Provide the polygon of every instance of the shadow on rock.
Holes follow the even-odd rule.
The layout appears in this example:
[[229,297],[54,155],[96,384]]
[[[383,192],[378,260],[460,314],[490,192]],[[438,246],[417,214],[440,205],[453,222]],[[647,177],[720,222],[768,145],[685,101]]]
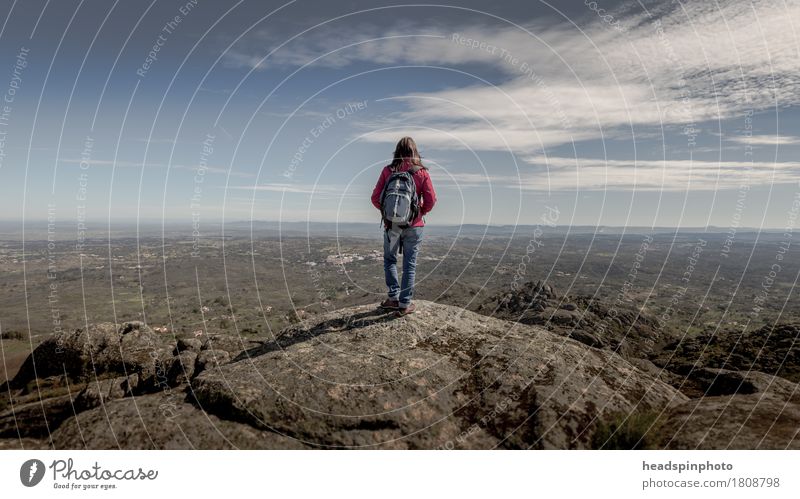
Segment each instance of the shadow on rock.
[[383,323],[387,323],[396,319],[393,311],[377,308],[346,316],[338,317],[317,323],[309,328],[305,323],[300,323],[282,330],[274,340],[264,342],[258,346],[242,352],[231,361],[234,362],[266,354],[289,347],[296,344],[308,341],[332,332],[354,331]]

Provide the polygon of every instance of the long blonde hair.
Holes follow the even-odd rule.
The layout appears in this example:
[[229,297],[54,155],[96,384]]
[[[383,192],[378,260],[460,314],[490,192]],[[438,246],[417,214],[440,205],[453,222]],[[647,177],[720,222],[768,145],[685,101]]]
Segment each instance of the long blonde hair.
[[427,169],[422,162],[415,142],[411,137],[407,136],[400,139],[396,146],[390,168],[397,169],[406,159],[413,165],[417,166],[422,169]]

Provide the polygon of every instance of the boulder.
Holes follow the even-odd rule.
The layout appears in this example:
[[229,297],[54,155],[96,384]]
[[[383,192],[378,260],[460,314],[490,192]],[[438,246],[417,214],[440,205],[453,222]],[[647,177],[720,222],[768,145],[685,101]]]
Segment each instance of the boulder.
[[786,402],[782,397],[769,393],[760,394],[705,397],[687,402],[670,410],[659,433],[664,436],[660,446],[670,449],[800,449],[800,436],[797,431],[800,426],[800,404]]
[[[170,343],[165,341],[163,336],[157,334],[142,323],[125,323],[120,331],[121,335],[119,348],[111,348],[104,350],[101,360],[110,367],[110,372],[135,373],[139,375],[140,390],[145,391],[157,389],[166,383],[166,373],[172,363],[172,353],[173,349]],[[137,327],[130,327],[133,324]]]
[[543,315],[547,316],[547,320],[557,325],[575,327],[579,325],[582,313],[575,311],[571,311],[564,309],[547,308],[543,311]]
[[198,373],[211,368],[217,367],[222,364],[227,363],[230,359],[230,354],[224,350],[212,349],[214,350],[203,350],[197,357],[195,372]]
[[189,351],[200,352],[203,342],[198,338],[182,338],[177,341],[176,352]]
[[657,319],[647,311],[625,303],[610,304],[596,296],[561,296],[550,286],[539,281],[525,283],[511,293],[501,293],[487,298],[476,308],[479,313],[502,319],[543,327],[555,333],[573,338],[590,346],[607,349],[621,355],[629,360],[645,358],[656,354],[661,346],[673,338],[672,332],[663,327]]
[[575,329],[569,332],[569,337],[586,345],[592,347],[597,348],[601,348],[605,345],[594,335],[583,330]]
[[121,398],[131,395],[137,387],[139,381],[137,373],[132,375],[120,377],[95,380],[89,382],[83,390],[79,392],[75,399],[74,403],[76,411],[80,411],[100,406],[109,400]]
[[232,356],[236,356],[247,348],[250,343],[250,340],[244,340],[240,337],[234,334],[215,334],[208,336],[201,346],[201,350],[223,350],[227,352]]
[[372,306],[353,307],[325,314],[285,329],[277,339],[245,352],[241,359],[198,374],[190,384],[198,405],[208,412],[261,430],[277,432],[316,447],[447,448],[588,448],[599,416],[645,409],[659,411],[687,401],[687,397],[611,352],[592,348],[537,327],[515,324],[447,306],[417,300],[418,312],[398,319]]
[[48,450],[52,448],[47,440],[28,438],[0,438],[0,451],[7,450]]
[[168,374],[168,381],[170,386],[175,387],[191,379],[195,371],[195,365],[199,354],[190,350],[184,350],[175,357],[174,358]]
[[800,449],[800,385],[782,378],[754,371],[744,372],[716,369],[698,368],[687,374],[685,380],[704,395],[668,410],[662,418],[664,422],[659,429],[662,447],[673,449]]
[[71,332],[65,332],[47,339],[40,344],[25,361],[10,385],[15,388],[20,388],[37,378],[65,374],[74,382],[82,382],[92,380],[97,376],[112,375],[127,376],[138,373],[141,388],[157,386],[160,382],[159,374],[163,369],[163,364],[172,357],[172,348],[168,340],[152,331],[148,326],[140,322],[127,322],[117,329],[112,323],[101,323]]
[[796,389],[797,384],[780,377],[756,371],[738,371],[690,366],[686,364],[673,372],[669,383],[692,398],[727,395],[744,395],[768,392],[789,401],[800,403],[800,389]]
[[692,367],[746,371],[754,370],[772,375],[776,375],[794,382],[800,382],[800,324],[780,324],[773,326],[767,326],[751,331],[717,331],[684,338],[669,343],[657,357],[653,359],[655,363],[681,375],[688,370],[687,366]]
[[0,438],[46,438],[64,421],[75,414],[73,407],[71,395],[67,394],[41,399],[31,397],[28,401],[21,404],[16,404],[0,413]]
[[10,384],[16,388],[22,388],[28,383],[38,378],[61,375],[65,373],[74,380],[85,377],[92,369],[94,358],[104,349],[113,347],[118,344],[120,335],[117,328],[112,323],[101,323],[71,332],[65,332],[45,340],[29,355]]
[[102,407],[83,412],[65,422],[51,435],[55,449],[279,449],[303,448],[303,444],[293,439],[270,432],[261,431],[249,426],[222,420],[212,415],[205,414],[187,401],[185,392],[168,388],[158,393],[109,401]]

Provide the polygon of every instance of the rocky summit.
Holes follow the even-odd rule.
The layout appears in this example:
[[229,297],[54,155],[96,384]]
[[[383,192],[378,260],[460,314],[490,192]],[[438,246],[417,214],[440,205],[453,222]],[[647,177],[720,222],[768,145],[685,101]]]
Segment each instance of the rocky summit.
[[800,417],[795,383],[761,373],[705,369],[694,373],[693,384],[709,391],[693,400],[663,377],[656,366],[640,367],[608,348],[598,348],[535,325],[509,321],[420,300],[417,313],[399,319],[373,305],[347,308],[311,317],[268,338],[257,339],[223,335],[179,339],[154,332],[144,323],[102,324],[50,338],[37,347],[14,378],[0,389],[0,448],[114,449],[119,448],[249,448],[524,449],[752,447],[757,448],[796,448],[800,442],[794,436]]
[[490,316],[531,325],[537,325],[564,336],[568,336],[589,346],[613,351],[629,359],[642,358],[644,352],[651,353],[665,341],[666,331],[657,318],[627,303],[609,303],[595,296],[563,295],[551,285],[541,281],[523,283],[511,292],[498,293],[484,300],[474,311]]

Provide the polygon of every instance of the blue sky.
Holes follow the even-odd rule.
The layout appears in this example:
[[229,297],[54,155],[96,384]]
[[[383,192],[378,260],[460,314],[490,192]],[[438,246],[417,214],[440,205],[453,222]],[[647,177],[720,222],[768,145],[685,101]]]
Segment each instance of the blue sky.
[[0,2],[0,92],[6,100],[0,127],[0,219],[42,220],[50,211],[68,224],[85,215],[88,220],[211,221],[269,220],[378,221],[368,195],[397,138],[415,136],[441,200],[428,223],[534,224],[552,207],[559,208],[559,225],[716,226],[784,227],[800,188],[800,87],[800,4],[796,2],[529,2],[456,2],[449,7],[373,1],[189,2],[42,1]]

